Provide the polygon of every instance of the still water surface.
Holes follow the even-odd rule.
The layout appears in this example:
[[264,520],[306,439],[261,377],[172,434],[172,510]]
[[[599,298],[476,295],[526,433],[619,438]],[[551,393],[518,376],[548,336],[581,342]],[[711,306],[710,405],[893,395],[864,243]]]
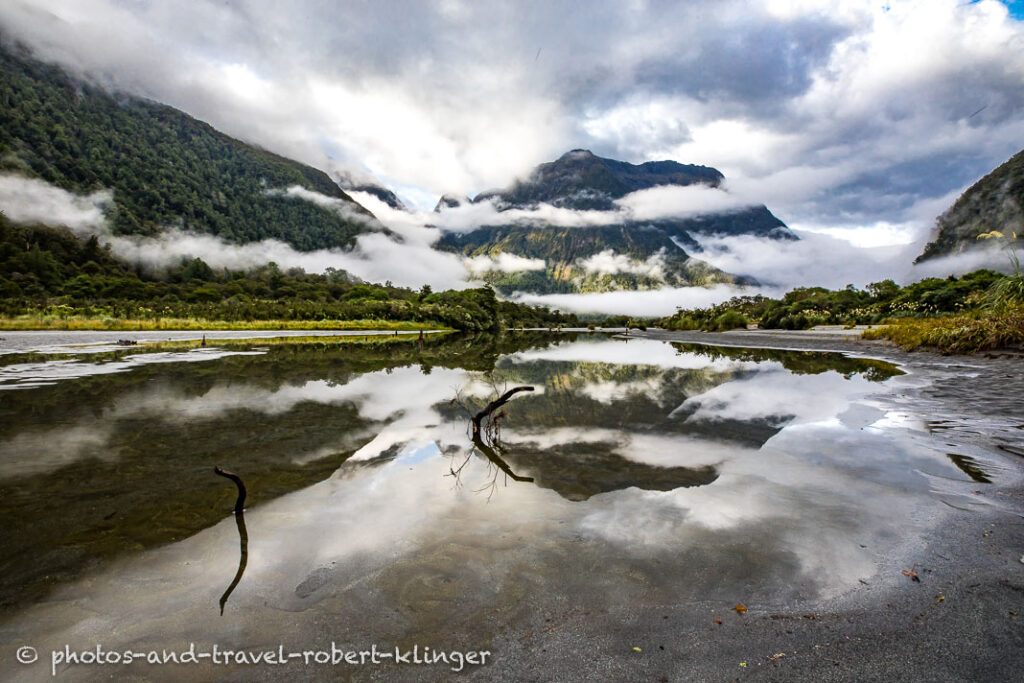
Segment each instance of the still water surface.
[[[17,355],[0,374],[0,432],[0,516],[5,528],[0,556],[0,644],[7,649],[25,641],[37,646],[177,647],[193,642],[250,647],[348,642],[498,649],[511,634],[542,627],[547,614],[591,609],[595,616],[622,604],[783,604],[836,596],[874,575],[881,558],[911,544],[953,497],[965,497],[986,471],[966,454],[958,461],[927,447],[890,400],[903,374],[891,364],[836,354],[716,348],[590,335],[520,335],[503,339],[321,341],[260,346],[258,340],[197,349],[125,350],[83,357]],[[535,386],[506,405],[498,443],[472,443],[467,416],[508,386]],[[214,464],[240,473],[249,487],[247,510],[240,520],[231,515],[235,487],[212,473]]]

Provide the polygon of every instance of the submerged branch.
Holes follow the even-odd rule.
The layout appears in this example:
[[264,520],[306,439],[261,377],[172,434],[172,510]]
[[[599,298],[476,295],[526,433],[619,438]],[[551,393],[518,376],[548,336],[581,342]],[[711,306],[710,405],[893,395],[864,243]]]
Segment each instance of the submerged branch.
[[235,473],[224,470],[218,466],[215,466],[214,473],[229,479],[233,481],[236,485],[238,490],[238,494],[234,508],[235,514],[241,514],[244,508],[244,504],[246,497],[246,488],[240,477]]
[[511,399],[514,394],[524,391],[534,391],[534,386],[519,386],[509,390],[493,401],[472,417],[472,433],[474,440],[480,438],[481,429],[480,425],[482,420]]
[[520,482],[533,482],[535,478],[516,475],[510,467],[497,453],[492,447],[486,444],[478,435],[474,435],[473,440],[474,446],[492,463],[508,476],[514,480]]
[[220,609],[220,614],[223,615],[225,605],[229,597],[240,581],[245,571],[247,565],[248,545],[248,536],[244,518],[244,513],[238,512],[235,517],[240,541],[240,556],[238,569],[231,583],[222,595],[219,601]]

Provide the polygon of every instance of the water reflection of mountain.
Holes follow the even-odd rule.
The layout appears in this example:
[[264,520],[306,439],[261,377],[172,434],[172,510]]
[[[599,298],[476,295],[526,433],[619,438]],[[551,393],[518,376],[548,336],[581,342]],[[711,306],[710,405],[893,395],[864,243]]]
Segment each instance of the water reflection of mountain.
[[[663,438],[682,436],[729,441],[757,448],[780,428],[760,421],[687,424],[684,416],[672,413],[684,400],[750,372],[742,367],[685,369],[610,363],[537,360],[529,362],[502,362],[494,375],[510,385],[532,384],[540,389],[535,393],[519,395],[510,406],[509,439],[495,448],[501,469],[532,477],[537,486],[552,489],[567,500],[580,501],[597,494],[632,487],[662,491],[711,483],[719,476],[713,465],[651,464],[629,455],[631,435],[642,434]],[[464,410],[449,403],[435,407],[451,421],[464,420]],[[495,456],[484,453],[493,462]]]
[[670,491],[678,488],[707,485],[719,478],[715,466],[707,465],[696,467],[674,466],[657,466],[629,459],[620,454],[625,444],[612,441],[567,443],[541,447],[529,442],[516,444],[502,451],[505,460],[520,473],[530,473],[536,486],[553,490],[567,500],[582,501],[598,494],[634,487],[647,490]]
[[[879,361],[855,359],[832,353],[809,353],[748,349],[729,349],[673,344],[682,355],[707,359],[709,364],[697,367],[670,367],[601,362],[507,358],[499,363],[494,377],[509,385],[530,384],[543,390],[518,397],[511,411],[506,442],[494,449],[505,470],[531,476],[537,486],[552,489],[568,500],[585,500],[596,494],[632,487],[657,491],[709,484],[719,476],[714,465],[687,466],[644,462],[644,453],[635,453],[637,435],[660,440],[663,448],[670,452],[700,450],[699,443],[716,442],[755,452],[794,416],[786,413],[737,419],[719,415],[714,419],[695,419],[702,403],[693,400],[721,385],[751,377],[777,362],[794,374],[840,373],[848,379],[858,374],[871,381],[881,381],[901,372],[893,365]],[[458,419],[455,409],[437,406],[452,419]]]
[[543,385],[543,392],[516,400],[515,428],[526,433],[532,430],[569,426],[584,429],[612,428],[630,432],[654,432],[679,435],[688,435],[755,448],[759,447],[779,430],[788,417],[784,415],[766,419],[746,420],[687,421],[694,408],[679,410],[687,399],[703,394],[717,386],[749,375],[757,370],[738,364],[715,366],[711,365],[695,369],[583,362],[534,361],[529,363],[500,363],[498,370],[510,383]]
[[[474,374],[497,370],[512,382],[537,385],[539,391],[512,403],[503,458],[512,471],[573,500],[628,486],[661,489],[704,484],[714,479],[714,457],[678,459],[671,451],[680,442],[755,449],[776,432],[783,418],[695,419],[687,401],[756,373],[756,358],[681,354],[691,368],[600,362],[498,360],[527,349],[548,354],[599,347],[600,343],[574,344],[575,335],[517,335],[337,344],[320,340],[269,346],[261,355],[235,355],[204,362],[139,365],[124,371],[56,381],[53,385],[0,393],[0,515],[7,525],[0,551],[0,607],[38,599],[53,587],[110,558],[185,538],[220,521],[231,507],[231,496],[209,471],[217,463],[244,474],[253,506],[328,478],[353,454],[373,443],[375,454],[397,453],[413,437],[469,449],[468,440],[460,440],[465,415],[447,403],[456,387]],[[146,350],[141,348],[63,362],[102,363]],[[634,354],[653,347],[607,341],[601,343]],[[804,372],[804,361],[796,357],[779,361]],[[652,442],[660,451],[659,460],[644,457]],[[260,342],[225,344],[240,350]]]
[[[365,343],[318,340],[269,346],[263,355],[228,356],[211,362],[143,365],[115,374],[98,374],[31,389],[0,393],[0,516],[6,524],[0,555],[0,607],[35,599],[103,559],[185,538],[219,521],[231,507],[232,494],[209,472],[218,463],[244,473],[253,506],[327,478],[354,452],[373,438],[390,418],[368,419],[355,401],[322,400],[319,395],[347,385],[366,373],[408,368],[419,374],[442,368],[490,371],[500,356],[526,348],[571,342],[575,335],[521,335],[429,338],[423,342],[380,339]],[[130,352],[118,352],[81,357],[73,362],[102,364]],[[239,350],[259,345],[266,340],[224,343]],[[130,353],[146,353],[143,346]]]

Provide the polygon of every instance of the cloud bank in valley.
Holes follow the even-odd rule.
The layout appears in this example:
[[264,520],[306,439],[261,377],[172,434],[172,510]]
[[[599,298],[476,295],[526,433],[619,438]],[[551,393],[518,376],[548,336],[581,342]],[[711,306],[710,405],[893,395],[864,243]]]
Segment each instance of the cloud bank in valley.
[[76,232],[89,232],[105,226],[105,207],[113,200],[110,191],[100,191],[84,197],[69,192],[43,181],[9,173],[0,173],[0,208],[11,221],[18,223],[38,223],[65,226]]
[[[232,245],[216,237],[170,229],[157,238],[111,235],[104,212],[113,194],[103,190],[87,196],[75,195],[41,180],[0,173],[0,208],[15,222],[66,226],[81,236],[96,234],[120,258],[157,270],[187,258],[200,257],[213,267],[243,270],[273,261],[284,269],[297,267],[312,273],[332,268],[346,271],[369,282],[389,282],[414,288],[427,284],[436,289],[473,287],[488,270],[515,272],[544,269],[546,262],[506,253],[468,258],[432,249],[440,235],[438,227],[428,227],[428,221],[445,224],[445,216],[454,209],[440,213],[396,211],[368,193],[354,192],[351,196],[378,216],[394,235],[377,232],[361,235],[353,251],[331,250],[301,252],[277,240]],[[578,312],[658,316],[670,314],[678,308],[706,307],[738,295],[759,293],[776,297],[796,286],[857,287],[891,277],[904,284],[925,277],[964,273],[994,263],[1009,266],[1010,260],[993,248],[912,265],[913,257],[920,252],[921,242],[880,247],[859,247],[827,234],[799,231],[801,241],[782,241],[744,237],[701,237],[703,252],[695,255],[728,272],[754,276],[762,286],[744,289],[732,286],[669,288],[651,291],[545,295],[517,293],[514,300]],[[579,261],[584,272],[603,274],[627,273],[659,279],[664,279],[664,254],[660,252],[642,263],[608,250]],[[273,190],[354,215],[349,205],[335,206],[339,201],[298,187]],[[503,222],[505,217],[490,204],[473,207],[473,216],[489,222]],[[555,207],[543,206],[535,211],[520,211],[520,220],[546,221]],[[355,214],[375,224],[377,219]],[[453,224],[460,225],[464,218],[457,217]],[[574,212],[560,208],[563,216]]]
[[[417,288],[424,284],[439,288],[463,288],[469,286],[467,269],[459,256],[433,250],[430,245],[437,239],[437,231],[410,224],[396,223],[393,228],[402,239],[401,243],[381,232],[360,235],[353,251],[325,250],[301,252],[280,241],[268,240],[239,245],[227,243],[215,236],[185,232],[172,227],[157,237],[146,237],[115,235],[110,232],[104,211],[112,196],[109,191],[101,191],[85,197],[73,194],[43,181],[14,174],[0,174],[0,208],[13,222],[65,226],[80,236],[97,235],[120,258],[156,271],[187,258],[199,257],[213,267],[244,270],[273,261],[285,269],[297,267],[312,273],[324,272],[328,268],[345,270],[367,281],[381,283],[389,280],[396,284]],[[284,195],[298,197],[378,225],[375,219],[356,213],[344,202],[297,187],[278,190]]]
[[601,313],[659,317],[672,314],[679,308],[703,308],[726,301],[732,297],[759,294],[777,298],[795,287],[819,286],[837,289],[850,284],[862,288],[869,283],[891,278],[903,285],[928,277],[945,277],[951,274],[963,274],[986,266],[1006,271],[1010,270],[1010,258],[995,247],[913,265],[913,260],[921,250],[921,242],[879,247],[858,247],[845,240],[821,234],[798,231],[801,241],[784,241],[743,237],[700,238],[705,251],[695,256],[729,272],[752,276],[762,284],[755,287],[738,287],[724,284],[707,287],[664,288],[651,291],[544,295],[521,293],[514,296],[517,301],[582,313]]
[[663,281],[665,280],[665,259],[664,248],[644,261],[638,261],[623,254],[618,254],[609,248],[590,257],[578,260],[578,264],[585,272],[600,275],[613,275],[619,273],[631,274]]

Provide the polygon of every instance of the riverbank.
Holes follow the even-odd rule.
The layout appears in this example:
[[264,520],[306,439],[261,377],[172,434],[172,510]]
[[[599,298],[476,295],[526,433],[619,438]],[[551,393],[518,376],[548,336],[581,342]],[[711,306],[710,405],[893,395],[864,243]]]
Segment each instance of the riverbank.
[[[177,345],[196,346],[205,338],[210,345],[220,342],[242,342],[248,340],[261,340],[260,344],[269,344],[278,339],[281,343],[300,342],[305,338],[350,340],[365,337],[386,340],[393,338],[407,339],[421,331],[426,335],[449,334],[451,330],[439,329],[407,330],[301,330],[215,330],[205,331],[173,330],[130,332],[81,330],[9,331],[0,336],[0,355],[17,353],[76,354],[99,353],[130,348]],[[118,341],[123,338],[138,345],[121,346]]]
[[0,331],[46,331],[50,330],[67,331],[200,331],[229,330],[234,331],[291,330],[356,330],[417,331],[421,329],[452,329],[438,324],[409,321],[367,320],[262,320],[240,321],[210,320],[195,318],[166,318],[146,319],[63,317],[41,315],[0,317]]
[[[835,599],[787,604],[747,604],[743,615],[718,602],[621,606],[611,599],[607,610],[590,609],[604,601],[596,599],[532,629],[517,629],[507,635],[493,664],[473,672],[477,680],[795,680],[844,681],[880,680],[941,681],[1016,680],[1024,663],[1024,403],[1024,376],[1021,353],[944,356],[922,351],[909,353],[884,342],[861,340],[858,330],[824,330],[797,332],[745,330],[721,333],[630,330],[628,337],[694,344],[840,352],[897,362],[909,374],[896,380],[886,408],[920,428],[921,436],[952,452],[968,449],[985,453],[997,473],[990,483],[976,482],[968,498],[949,496],[947,515],[930,523],[930,530],[898,556],[876,556],[876,573]],[[903,572],[917,572],[918,582]]]

